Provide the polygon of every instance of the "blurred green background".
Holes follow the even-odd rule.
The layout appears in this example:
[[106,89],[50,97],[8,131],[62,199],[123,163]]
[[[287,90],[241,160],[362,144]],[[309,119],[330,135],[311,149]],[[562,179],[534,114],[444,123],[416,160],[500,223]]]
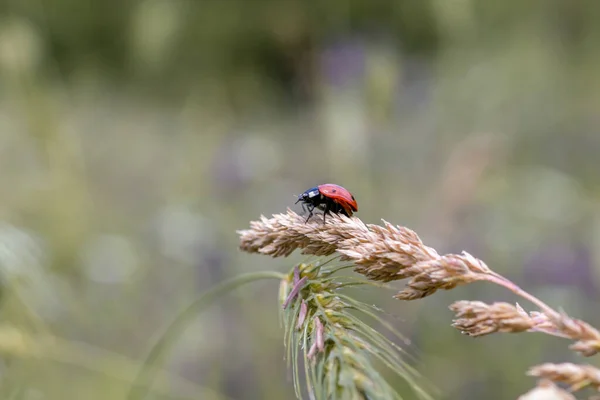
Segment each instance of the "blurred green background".
[[[154,338],[182,309],[217,282],[244,272],[268,269],[286,271],[303,257],[275,260],[239,252],[236,231],[263,214],[282,212],[307,188],[326,182],[340,183],[354,193],[360,205],[359,217],[372,224],[385,220],[410,227],[439,252],[467,251],[552,305],[599,326],[600,229],[600,2],[592,0],[501,1],[455,0],[279,0],[1,0],[0,5],[0,316],[0,399],[121,399]],[[510,293],[481,282],[408,304],[391,299],[392,292],[362,289],[356,295],[383,308],[396,327],[412,340],[413,365],[440,389],[442,399],[513,399],[536,384],[524,372],[537,362],[583,361],[567,349],[569,341],[532,334],[494,335],[473,341],[453,329],[448,305],[456,299],[518,302]],[[278,323],[277,282],[253,284],[230,295],[196,319],[170,354],[152,399],[293,399],[293,387],[283,359],[283,332]]]

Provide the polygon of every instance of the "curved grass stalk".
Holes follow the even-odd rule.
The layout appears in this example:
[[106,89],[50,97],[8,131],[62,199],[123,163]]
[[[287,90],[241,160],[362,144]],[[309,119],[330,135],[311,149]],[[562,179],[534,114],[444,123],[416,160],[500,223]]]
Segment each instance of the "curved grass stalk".
[[[23,359],[32,358],[49,360],[55,362],[79,367],[110,378],[130,383],[138,370],[139,364],[135,361],[123,355],[85,343],[68,340],[46,334],[31,334],[22,331],[10,325],[0,325],[0,354]],[[170,394],[169,382],[174,383],[187,394],[186,398],[202,393],[203,398],[217,399],[222,397],[213,391],[173,374],[160,370],[157,374],[156,384],[152,391],[165,395]],[[17,390],[15,396],[19,395]]]
[[243,274],[225,281],[217,285],[206,292],[176,316],[172,322],[160,336],[149,352],[134,380],[130,390],[126,398],[128,400],[142,400],[146,396],[158,366],[164,356],[194,318],[201,312],[210,305],[219,297],[238,287],[255,281],[269,279],[281,279],[284,275],[280,273],[272,271],[265,271]]

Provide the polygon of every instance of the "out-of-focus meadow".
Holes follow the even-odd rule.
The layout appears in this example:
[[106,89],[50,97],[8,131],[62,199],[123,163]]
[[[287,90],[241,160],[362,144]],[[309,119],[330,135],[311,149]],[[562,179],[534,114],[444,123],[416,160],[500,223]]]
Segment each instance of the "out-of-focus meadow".
[[[404,0],[390,1],[138,0],[134,1],[6,0],[0,4],[0,316],[0,399],[121,399],[157,334],[187,305],[218,282],[246,271],[289,270],[302,256],[278,259],[240,253],[236,231],[260,216],[285,211],[302,191],[318,183],[335,182],[353,191],[360,205],[359,217],[370,224],[385,220],[412,228],[441,253],[466,250],[545,301],[599,327],[600,240],[600,3],[592,1],[548,1]],[[153,399],[289,399],[295,395],[283,358],[283,332],[278,322],[277,281],[251,285],[231,293],[196,319],[169,355],[154,386]],[[452,329],[448,304],[459,299],[515,302],[513,295],[481,282],[413,302],[394,301],[390,290],[361,289],[354,294],[383,308],[396,328],[412,340],[413,365],[440,390],[442,399],[513,399],[536,384],[524,371],[539,362],[583,361],[568,350],[568,341],[534,334],[496,335],[473,340]]]

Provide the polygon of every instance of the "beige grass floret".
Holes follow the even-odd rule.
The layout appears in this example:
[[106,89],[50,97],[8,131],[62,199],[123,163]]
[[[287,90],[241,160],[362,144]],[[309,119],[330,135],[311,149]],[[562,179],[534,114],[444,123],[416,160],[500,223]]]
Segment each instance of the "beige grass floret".
[[580,365],[569,363],[555,364],[547,363],[532,367],[528,372],[528,375],[544,378],[556,382],[561,382],[570,385],[570,390],[576,391],[589,386],[600,392],[600,370],[594,366],[588,365]]
[[518,400],[576,400],[575,396],[568,392],[562,389],[557,386],[550,380],[542,379],[535,388],[523,395],[518,398]]
[[452,304],[449,308],[456,314],[456,318],[453,322],[453,326],[469,336],[481,336],[497,332],[511,333],[526,332],[538,332],[577,341],[569,347],[584,356],[592,356],[600,351],[600,335],[598,331],[584,321],[572,318],[564,313],[555,313],[552,318],[546,313],[535,311],[528,313],[520,306],[502,302],[489,304],[479,301],[459,301]]

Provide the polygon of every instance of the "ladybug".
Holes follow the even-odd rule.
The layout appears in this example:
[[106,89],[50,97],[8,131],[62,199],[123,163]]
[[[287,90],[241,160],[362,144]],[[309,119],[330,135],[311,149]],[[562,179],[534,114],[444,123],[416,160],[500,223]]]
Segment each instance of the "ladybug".
[[313,210],[317,208],[324,211],[323,220],[325,222],[326,213],[340,213],[348,217],[352,216],[353,212],[358,211],[358,206],[354,197],[347,189],[335,184],[323,184],[307,190],[299,196],[296,203],[301,202],[304,210],[308,210],[309,214],[306,223],[313,214]]

